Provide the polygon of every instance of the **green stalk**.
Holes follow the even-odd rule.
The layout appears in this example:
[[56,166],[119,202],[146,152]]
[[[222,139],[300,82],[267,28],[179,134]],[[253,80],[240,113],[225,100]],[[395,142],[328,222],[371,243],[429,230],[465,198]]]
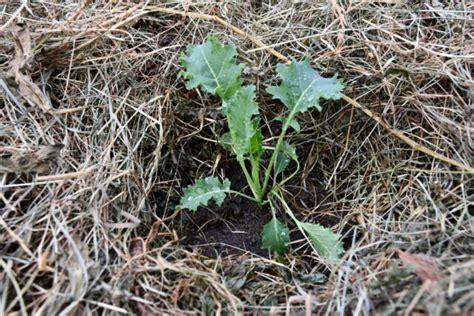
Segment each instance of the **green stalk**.
[[277,187],[281,187],[288,181],[294,177],[299,172],[300,168],[300,164],[298,160],[294,160],[296,163],[296,169],[292,174],[281,181],[275,186]]
[[276,218],[276,213],[275,208],[273,204],[271,199],[268,199],[269,204],[271,209],[273,219],[274,218]]
[[281,194],[281,193],[277,191],[272,191],[274,192],[273,195],[276,196],[282,205],[286,212],[295,223],[298,227],[301,231],[302,230],[301,223],[295,216],[286,202],[284,198]]
[[319,253],[317,251],[311,242],[303,228],[300,221],[298,220],[286,202],[284,198],[281,194],[281,192],[275,191],[274,191],[273,195],[276,196],[282,205],[286,213],[287,213],[297,226],[308,242],[315,253]]
[[274,191],[273,195],[277,197],[280,201],[285,211],[295,223],[300,231],[308,242],[310,246],[316,254],[320,254],[314,246],[303,227],[302,224],[296,217],[286,202],[284,198],[281,193],[282,192]]
[[288,116],[282,128],[282,131],[279,137],[276,145],[265,172],[265,176],[261,192],[261,196],[256,199],[262,199],[263,201],[263,195],[266,193],[269,179],[274,166],[275,161],[278,153],[279,152],[291,120],[292,120],[296,113],[296,109],[299,107],[295,106]]
[[255,198],[240,192],[232,190],[229,190],[228,192],[233,194],[238,195],[252,201],[257,202]]
[[255,188],[258,194],[259,195],[255,198],[257,199],[257,203],[261,206],[263,201],[262,196],[263,195],[261,191],[262,190],[260,180],[260,176],[259,171],[260,167],[259,162],[255,160],[253,156],[251,156],[251,174]]
[[255,199],[260,206],[261,203],[261,198],[260,200],[261,193],[259,189],[254,182],[248,171],[244,161],[242,157],[237,157],[237,159],[245,176],[248,183],[253,194],[255,198]]

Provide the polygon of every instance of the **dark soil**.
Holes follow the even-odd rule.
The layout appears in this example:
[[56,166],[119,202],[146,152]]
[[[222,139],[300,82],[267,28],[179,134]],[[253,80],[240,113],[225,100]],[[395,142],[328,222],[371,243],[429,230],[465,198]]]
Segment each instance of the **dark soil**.
[[[220,255],[238,254],[244,252],[250,252],[262,256],[268,256],[268,249],[262,249],[261,240],[261,232],[264,225],[271,220],[271,212],[267,207],[259,208],[257,204],[240,196],[229,196],[220,207],[211,202],[207,207],[201,207],[194,213],[187,211],[180,212],[179,219],[175,221],[175,228],[182,239],[182,244],[201,251],[206,256],[215,258]],[[345,214],[327,213],[323,211],[333,202],[333,197],[328,195],[325,191],[323,182],[324,176],[316,166],[305,175],[301,172],[284,186],[287,193],[287,202],[294,212],[295,216],[304,221],[308,218],[326,227],[332,227],[340,222]],[[230,180],[232,189],[252,196],[239,165],[228,156],[221,163],[221,173]],[[303,240],[304,236],[295,227],[294,223],[281,211],[277,217],[287,224],[291,232],[291,240]],[[200,143],[186,146],[197,150],[191,154],[197,156],[208,155],[216,149],[211,149]],[[349,227],[343,227],[345,249],[349,247],[354,240]],[[309,144],[299,149],[298,154],[301,164],[304,165],[311,145]],[[278,134],[281,123],[277,122],[271,126],[273,132]],[[295,167],[294,163],[290,163],[285,173],[290,174]],[[301,184],[304,176],[305,187]],[[181,170],[185,174],[189,172],[186,170]],[[190,184],[195,180],[190,178]],[[309,246],[307,251],[313,251]],[[316,209],[318,214],[313,214]],[[264,130],[264,134],[269,132]]]
[[[184,237],[183,244],[193,246],[199,246],[206,256],[213,257],[246,251],[263,256],[268,256],[268,250],[262,249],[260,233],[263,227],[271,218],[271,211],[265,208],[259,208],[257,204],[247,199],[237,196],[231,196],[226,199],[222,206],[218,206],[212,203],[207,207],[202,207],[195,213],[185,211],[181,213],[181,221],[179,229],[180,235]],[[231,181],[233,190],[251,194],[246,187],[246,181],[238,165],[231,162],[225,173],[227,177]]]
[[[181,212],[177,229],[184,245],[198,247],[207,257],[216,257],[220,255],[238,254],[247,251],[262,256],[268,256],[268,251],[262,248],[260,235],[263,227],[271,218],[271,212],[267,207],[259,208],[256,203],[238,196],[231,196],[226,199],[222,206],[218,206],[211,202],[209,206],[200,208],[194,213],[186,211]],[[317,180],[322,178],[316,168],[306,177],[306,190],[302,189],[300,177],[296,177],[286,185],[289,194],[288,202],[293,209],[297,217],[302,218],[305,209],[312,209],[318,205],[322,215],[317,218],[318,223],[327,227],[331,227],[339,222],[344,214],[324,214],[325,205],[331,202],[321,185]],[[243,175],[238,164],[234,162],[228,162],[223,174],[231,181],[233,190],[242,192],[251,195]],[[303,235],[297,230],[293,229],[295,225],[285,214],[278,214],[279,219],[287,224],[292,231],[291,240],[303,239]],[[346,236],[344,241],[347,248],[352,241],[352,236]],[[348,233],[349,227],[344,227],[344,233]]]

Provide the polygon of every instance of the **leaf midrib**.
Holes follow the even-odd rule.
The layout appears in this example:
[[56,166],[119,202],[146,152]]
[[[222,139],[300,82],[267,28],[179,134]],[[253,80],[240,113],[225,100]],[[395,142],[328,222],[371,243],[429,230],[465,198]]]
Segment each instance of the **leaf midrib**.
[[216,193],[225,193],[229,191],[226,189],[219,189],[221,190],[212,191],[208,191],[203,193],[196,196],[197,195],[194,195],[194,199],[198,199],[204,197],[204,196]]
[[[213,77],[215,82],[216,82],[216,90],[219,88],[223,90],[223,88],[218,79],[219,79],[220,73],[221,73],[225,62],[225,58],[222,58],[222,62],[218,73],[217,76],[210,64],[209,60],[208,60],[203,48],[202,50],[201,48],[201,53],[207,66]],[[226,91],[222,91],[224,95],[227,90]]]

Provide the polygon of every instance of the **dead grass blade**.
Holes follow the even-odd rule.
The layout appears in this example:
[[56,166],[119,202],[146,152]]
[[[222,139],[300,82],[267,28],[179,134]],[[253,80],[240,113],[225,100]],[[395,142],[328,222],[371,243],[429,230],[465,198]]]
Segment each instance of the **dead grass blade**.
[[[461,162],[451,159],[440,154],[414,141],[405,135],[403,133],[392,128],[379,117],[368,109],[364,107],[355,100],[347,96],[343,96],[344,100],[362,111],[380,124],[392,134],[397,137],[415,150],[420,151],[435,158],[474,174],[474,167],[469,166]],[[163,8],[153,8],[152,11],[180,15],[186,18],[186,16],[216,22],[238,34],[254,43],[257,46],[264,49],[276,57],[286,62],[290,62],[290,59],[251,35],[219,17],[214,15],[209,15],[197,13],[172,10]],[[341,19],[341,7],[336,2],[331,0],[338,15]]]
[[13,77],[17,86],[16,87],[18,92],[31,106],[36,107],[47,113],[52,108],[48,99],[37,85],[33,81],[30,74],[27,71],[28,64],[34,59],[34,52],[29,29],[27,23],[17,23],[12,25],[11,29],[11,33],[15,43],[15,58],[10,63],[10,70],[8,74]]
[[64,145],[60,144],[53,144],[51,145],[40,146],[35,150],[29,150],[14,148],[5,148],[0,147],[0,155],[4,154],[8,154],[9,158],[0,158],[0,173],[30,173],[32,172],[42,174],[49,172],[51,163],[55,161],[59,156],[60,152]]
[[[62,314],[95,315],[141,314],[145,315],[256,314],[290,315],[319,314],[473,314],[472,277],[474,273],[472,246],[473,169],[472,76],[472,4],[468,1],[426,1],[389,4],[385,1],[336,1],[311,2],[283,1],[160,2],[88,1],[4,1],[0,16],[3,22],[0,49],[0,314],[58,315]],[[179,76],[179,56],[189,43],[200,44],[209,32],[237,45],[239,62],[246,63],[244,83],[256,85],[267,147],[271,147],[280,123],[275,120],[284,109],[265,92],[266,87],[276,84],[275,63],[306,56],[325,77],[336,74],[346,82],[345,100],[321,104],[325,110],[298,117],[302,131],[288,140],[297,147],[303,169],[294,182],[285,184],[288,202],[300,219],[329,226],[344,235],[345,260],[336,271],[328,271],[296,235],[286,256],[270,257],[244,252],[225,254],[219,235],[203,234],[216,227],[228,227],[232,237],[240,236],[232,230],[247,210],[236,198],[218,213],[212,206],[199,212],[203,219],[175,210],[184,186],[203,174],[235,176],[234,159],[215,143],[226,130],[217,100],[196,91],[187,91]],[[436,289],[402,267],[393,248],[410,255],[425,253],[437,260]]]

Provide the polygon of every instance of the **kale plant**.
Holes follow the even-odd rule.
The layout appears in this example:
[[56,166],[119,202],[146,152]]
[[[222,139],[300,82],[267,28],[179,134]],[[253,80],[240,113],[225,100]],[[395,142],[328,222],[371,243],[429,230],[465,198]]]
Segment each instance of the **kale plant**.
[[[184,71],[180,74],[187,79],[186,89],[198,88],[208,93],[219,96],[222,101],[223,113],[227,121],[229,132],[222,135],[219,141],[225,148],[235,155],[249,186],[253,197],[231,190],[228,178],[221,181],[216,177],[209,177],[198,180],[193,185],[186,187],[178,208],[196,211],[200,205],[206,205],[212,198],[219,207],[228,193],[238,194],[253,200],[261,206],[268,204],[273,215],[271,221],[264,226],[262,233],[262,246],[281,255],[287,251],[289,240],[289,228],[276,217],[276,207],[280,205],[306,237],[315,251],[330,262],[336,262],[343,251],[340,235],[318,224],[302,222],[298,220],[286,202],[281,189],[284,183],[297,174],[300,166],[294,146],[285,141],[285,137],[290,127],[298,133],[299,125],[295,117],[299,113],[303,113],[314,107],[321,112],[320,98],[337,100],[342,96],[343,83],[339,79],[322,77],[311,66],[307,59],[300,61],[293,60],[288,64],[277,64],[277,73],[281,80],[281,85],[269,87],[266,91],[286,106],[286,116],[278,118],[282,123],[282,129],[269,160],[264,168],[265,162],[262,158],[264,152],[262,132],[260,128],[259,107],[255,100],[255,86],[242,84],[241,75],[244,65],[236,63],[236,47],[231,44],[227,45],[221,44],[214,35],[210,35],[205,43],[198,45],[189,45],[186,54],[179,59]],[[291,160],[296,163],[296,169],[291,175],[282,178],[283,172]],[[265,171],[260,172],[263,166]]]

